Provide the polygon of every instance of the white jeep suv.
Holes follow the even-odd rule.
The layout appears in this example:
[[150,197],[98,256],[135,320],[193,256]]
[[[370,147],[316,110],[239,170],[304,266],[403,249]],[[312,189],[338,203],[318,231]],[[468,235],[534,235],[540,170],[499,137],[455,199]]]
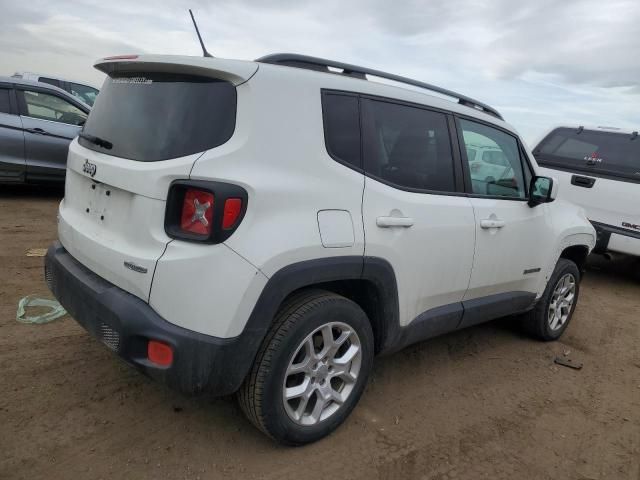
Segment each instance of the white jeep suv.
[[[582,267],[595,242],[595,232],[579,208],[557,200],[554,180],[537,176],[538,166],[515,132],[493,108],[459,94],[391,74],[301,55],[277,54],[253,62],[178,56],[118,56],[98,61],[95,66],[108,76],[82,133],[70,146],[65,197],[59,208],[59,239],[47,252],[45,275],[50,289],[73,317],[111,350],[148,375],[185,392],[237,393],[242,409],[257,427],[281,443],[302,444],[317,440],[335,429],[353,409],[366,386],[374,355],[391,352],[418,341],[503,316],[519,314],[530,331],[543,340],[557,339],[566,328],[577,302]],[[512,173],[492,179],[472,178],[466,153],[467,138],[501,152]],[[373,81],[380,77],[423,88],[423,92]]]
[[584,208],[597,233],[597,242],[593,252],[598,253],[615,252],[640,256],[640,139],[637,131],[606,127],[558,127],[551,130],[532,151],[544,173],[556,176],[562,188],[562,197]]

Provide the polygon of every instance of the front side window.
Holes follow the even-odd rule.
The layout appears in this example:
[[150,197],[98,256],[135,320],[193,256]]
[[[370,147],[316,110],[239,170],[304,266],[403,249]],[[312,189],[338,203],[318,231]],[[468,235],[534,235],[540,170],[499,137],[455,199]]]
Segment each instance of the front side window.
[[68,84],[70,93],[88,105],[93,107],[97,94],[98,96],[99,91],[92,87],[85,85],[69,82]]
[[24,90],[23,94],[26,107],[26,115],[33,118],[69,124],[78,126],[83,125],[88,115],[67,101],[57,96],[41,92]]
[[519,147],[516,138],[497,129],[475,122],[462,119],[460,121],[466,151],[473,149],[482,153],[471,158],[467,153],[467,159],[471,180],[472,192],[475,194],[517,198],[526,198],[526,184]]
[[366,130],[364,146],[364,166],[366,174],[397,187],[405,189],[439,192],[455,192],[455,180],[450,139],[446,115],[421,108],[374,100],[363,99],[362,104],[364,123]]

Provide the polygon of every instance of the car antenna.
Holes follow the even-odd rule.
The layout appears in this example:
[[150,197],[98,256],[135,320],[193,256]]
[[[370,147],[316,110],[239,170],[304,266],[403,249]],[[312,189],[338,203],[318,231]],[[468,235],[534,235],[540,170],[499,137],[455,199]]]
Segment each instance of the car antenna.
[[635,140],[638,136],[638,131],[633,131],[631,135],[631,140]]
[[581,134],[584,129],[584,127],[583,126],[579,126],[579,127],[576,132],[576,134]]
[[207,50],[204,44],[201,36],[195,19],[191,9],[189,9],[189,12],[194,26],[203,52],[203,56],[205,57],[209,57],[213,58],[213,57]]

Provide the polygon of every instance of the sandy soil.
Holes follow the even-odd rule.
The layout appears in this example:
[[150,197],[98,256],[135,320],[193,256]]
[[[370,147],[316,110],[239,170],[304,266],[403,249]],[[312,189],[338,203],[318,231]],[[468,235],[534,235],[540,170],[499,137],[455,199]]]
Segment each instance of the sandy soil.
[[[15,319],[17,300],[30,293],[49,294],[42,279],[42,258],[24,256],[28,248],[46,247],[55,238],[57,205],[61,191],[0,187],[0,479],[240,478],[371,479],[404,478],[439,479],[640,479],[640,262],[630,258],[592,259],[574,319],[561,342],[542,344],[524,337],[512,323],[502,320],[428,341],[389,357],[377,359],[371,383],[350,419],[332,436],[314,445],[295,449],[279,447],[255,430],[244,418],[232,399],[186,398],[152,382],[130,368],[91,338],[70,317],[42,326],[21,325]],[[554,356],[564,354],[585,364],[580,371],[554,365]]]

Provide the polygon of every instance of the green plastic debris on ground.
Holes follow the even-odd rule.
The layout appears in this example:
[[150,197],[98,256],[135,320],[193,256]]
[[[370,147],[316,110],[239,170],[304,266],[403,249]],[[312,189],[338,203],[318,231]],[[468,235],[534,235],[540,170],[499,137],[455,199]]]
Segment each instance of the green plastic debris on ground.
[[[44,324],[55,320],[65,315],[67,312],[57,301],[41,298],[35,295],[30,295],[21,299],[18,304],[18,308],[16,316],[16,321],[27,324]],[[50,310],[45,313],[33,316],[25,316],[25,309],[30,307],[43,308],[47,308]]]

